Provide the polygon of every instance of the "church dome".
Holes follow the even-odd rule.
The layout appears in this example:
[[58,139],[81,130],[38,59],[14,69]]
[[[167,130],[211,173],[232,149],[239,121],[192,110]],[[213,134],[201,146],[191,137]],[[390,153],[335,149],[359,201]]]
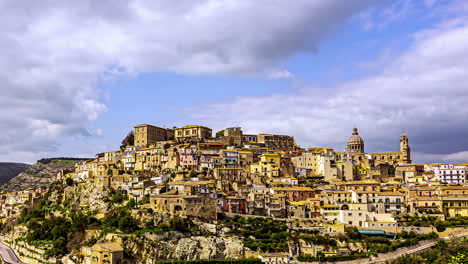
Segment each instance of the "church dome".
[[357,128],[353,128],[353,133],[350,137],[348,141],[348,150],[350,150],[364,153],[364,141],[361,136],[359,136],[358,130]]

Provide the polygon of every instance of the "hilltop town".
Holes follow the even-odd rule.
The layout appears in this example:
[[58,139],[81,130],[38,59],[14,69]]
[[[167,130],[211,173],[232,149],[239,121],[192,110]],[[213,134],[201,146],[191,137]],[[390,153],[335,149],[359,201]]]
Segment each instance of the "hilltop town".
[[293,136],[270,134],[243,134],[241,127],[230,127],[216,133],[206,126],[191,125],[169,129],[143,123],[134,127],[119,149],[97,154],[94,159],[77,160],[52,174],[44,186],[0,193],[1,218],[4,235],[3,241],[19,254],[20,259],[29,263],[51,263],[58,260],[68,263],[120,263],[132,258],[137,263],[154,263],[167,260],[224,259],[239,259],[245,262],[286,263],[294,261],[347,260],[372,257],[423,241],[467,233],[468,221],[468,163],[450,164],[412,164],[410,141],[406,133],[395,139],[395,152],[366,153],[365,143],[357,128],[353,129],[344,150],[321,147],[305,149],[298,145]]

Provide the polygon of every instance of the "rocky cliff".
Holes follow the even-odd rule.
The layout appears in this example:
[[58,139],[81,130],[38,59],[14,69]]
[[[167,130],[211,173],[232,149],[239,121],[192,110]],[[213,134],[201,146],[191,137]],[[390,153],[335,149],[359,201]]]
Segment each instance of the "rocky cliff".
[[157,240],[153,240],[143,237],[130,237],[124,240],[124,246],[127,252],[135,257],[141,263],[156,263],[156,260],[168,260],[172,259],[177,260],[219,259],[224,259],[231,258],[236,259],[245,257],[245,250],[243,244],[239,239],[231,237],[230,238],[218,237],[193,236],[193,237],[176,238],[164,241]]
[[60,199],[59,197],[55,197],[56,193],[53,193],[50,198],[51,201],[57,201],[61,200],[64,205],[69,205],[73,208],[80,208],[85,211],[106,211],[110,210],[112,205],[109,201],[112,193],[111,189],[106,187],[100,187],[88,184],[82,185],[77,185],[70,187],[65,188],[63,197]]
[[32,165],[21,163],[14,163],[0,162],[0,185],[1,185],[7,182],[31,166]]
[[15,191],[24,190],[29,188],[33,188],[46,187],[51,183],[52,179],[52,175],[56,175],[59,171],[64,170],[74,170],[77,161],[63,161],[57,160],[46,164],[38,162],[33,165],[28,167],[23,171],[15,177],[0,186],[0,192],[5,191]]

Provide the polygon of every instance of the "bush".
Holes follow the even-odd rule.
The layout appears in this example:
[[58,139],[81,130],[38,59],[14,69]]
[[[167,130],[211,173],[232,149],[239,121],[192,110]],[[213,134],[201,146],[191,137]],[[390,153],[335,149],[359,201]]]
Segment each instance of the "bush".
[[121,191],[120,190],[112,194],[110,202],[116,204],[120,204],[124,201],[128,199],[128,196]]
[[188,231],[188,226],[189,228],[187,221],[181,218],[181,217],[176,216],[169,219],[169,227],[177,231],[184,232]]
[[138,229],[138,225],[137,221],[130,215],[128,214],[119,219],[118,224],[118,228],[125,233],[131,233],[137,230]]
[[119,229],[125,233],[132,233],[136,231],[139,227],[137,222],[126,209],[125,207],[121,207],[113,210],[103,219],[101,220],[102,226],[105,228],[104,232],[113,231],[111,230]]
[[394,264],[432,263],[438,263],[463,264],[467,263],[468,247],[468,239],[464,238],[456,239],[448,242],[441,240],[437,241],[436,245],[431,249],[420,254],[415,256],[405,255],[396,260]]
[[74,185],[74,182],[72,178],[66,178],[66,180],[65,180],[67,185],[70,186]]

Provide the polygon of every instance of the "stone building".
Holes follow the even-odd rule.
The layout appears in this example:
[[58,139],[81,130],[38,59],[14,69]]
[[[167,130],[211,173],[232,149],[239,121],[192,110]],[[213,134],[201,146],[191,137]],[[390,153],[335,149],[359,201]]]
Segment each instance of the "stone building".
[[210,128],[198,125],[189,125],[187,126],[175,128],[175,139],[179,141],[192,140],[196,141],[200,141],[204,139],[207,139],[212,137],[212,129]]
[[82,250],[85,256],[83,263],[86,264],[115,264],[120,263],[123,259],[123,249],[118,243],[114,242],[109,242],[105,243],[98,243],[90,247],[83,247]]
[[210,198],[205,196],[197,195],[183,195],[161,194],[159,195],[154,195],[150,197],[150,203],[151,207],[155,212],[162,213],[166,213],[172,216],[191,217],[195,217],[207,219],[216,219],[216,213],[217,203],[216,199]]
[[163,128],[146,124],[142,124],[134,127],[134,147],[146,147],[155,144],[160,141],[164,141],[169,139],[174,136],[174,130],[170,129]]

